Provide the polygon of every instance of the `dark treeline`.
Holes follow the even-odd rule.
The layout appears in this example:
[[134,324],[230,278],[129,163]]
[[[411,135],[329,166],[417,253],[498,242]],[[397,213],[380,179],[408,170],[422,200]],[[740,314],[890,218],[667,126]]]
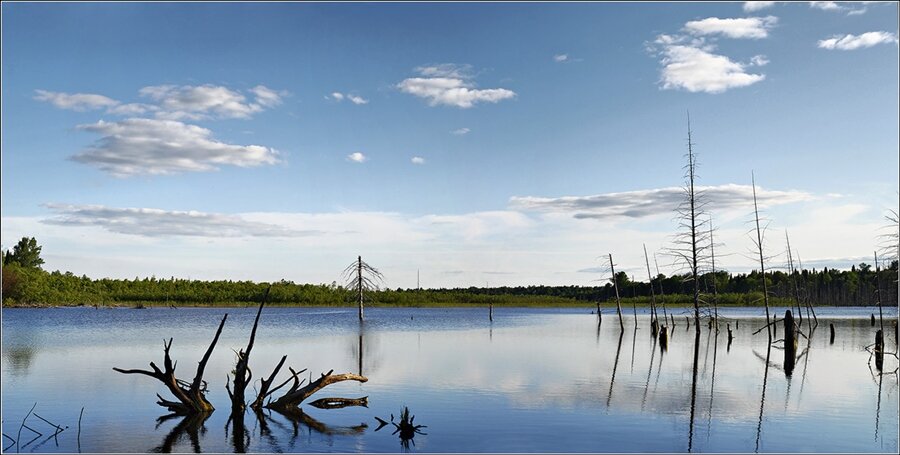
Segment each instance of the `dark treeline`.
[[[95,279],[66,272],[47,272],[37,267],[26,267],[14,262],[3,266],[2,293],[4,305],[130,305],[134,304],[173,305],[256,304],[262,299],[270,283],[226,280],[212,281],[190,280],[173,278]],[[605,302],[615,299],[611,283],[603,286],[545,286],[437,289],[420,290],[410,289],[381,290],[373,294],[373,305],[410,306],[486,304],[535,306],[588,305],[596,301]],[[817,305],[875,305],[877,288],[881,289],[882,304],[897,305],[897,261],[888,268],[880,271],[877,278],[873,266],[861,264],[848,270],[825,269],[796,272],[793,276],[780,271],[766,273],[768,289],[777,302],[785,303],[794,296],[793,279],[797,284],[801,297]],[[273,284],[268,300],[273,305],[339,306],[352,304],[354,293],[337,284],[299,284],[283,280]],[[745,274],[720,273],[701,275],[701,288],[704,293],[711,291],[714,278],[720,304],[754,305],[761,301],[762,277],[755,271]],[[661,285],[667,303],[690,303],[691,286],[682,275],[666,276],[661,274],[653,279],[657,297]],[[617,274],[620,292],[625,300],[648,301],[651,287],[647,282],[631,281],[623,271]]]

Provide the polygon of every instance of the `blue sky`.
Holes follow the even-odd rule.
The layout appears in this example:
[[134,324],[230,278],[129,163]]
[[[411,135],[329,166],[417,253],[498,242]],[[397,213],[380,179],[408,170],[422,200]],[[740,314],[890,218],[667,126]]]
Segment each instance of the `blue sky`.
[[[426,286],[525,284],[592,284],[599,256],[612,251],[623,270],[639,274],[644,242],[652,252],[666,249],[674,232],[671,189],[681,184],[688,110],[702,178],[723,246],[720,267],[747,271],[750,171],[755,170],[771,232],[770,253],[782,253],[785,228],[791,231],[793,245],[809,265],[845,266],[868,256],[877,245],[884,214],[898,204],[898,28],[896,3],[779,3],[750,6],[738,3],[434,4],[163,3],[2,4],[2,246],[7,249],[22,235],[37,236],[49,268],[110,277],[161,276],[331,282],[358,253],[385,272],[387,286],[414,286],[417,268]],[[662,257],[662,271],[675,271]]]

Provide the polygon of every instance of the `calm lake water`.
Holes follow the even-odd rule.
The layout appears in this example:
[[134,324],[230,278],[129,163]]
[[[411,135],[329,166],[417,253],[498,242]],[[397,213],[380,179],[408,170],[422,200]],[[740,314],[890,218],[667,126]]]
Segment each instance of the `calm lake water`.
[[[808,339],[800,337],[794,371],[786,375],[783,350],[769,349],[765,333],[751,334],[765,322],[762,308],[723,309],[719,315],[730,319],[735,338],[729,348],[724,323],[718,337],[704,325],[696,353],[696,382],[694,328],[686,329],[683,309],[675,309],[676,323],[665,353],[651,337],[648,316],[640,314],[637,330],[629,307],[623,333],[612,313],[605,309],[602,324],[586,309],[495,309],[493,324],[481,308],[413,309],[366,309],[367,320],[361,328],[353,308],[264,309],[251,360],[255,384],[287,353],[287,365],[313,372],[360,372],[369,378],[368,383],[342,382],[323,389],[312,398],[368,396],[368,406],[325,410],[303,405],[305,419],[290,419],[273,411],[260,420],[248,411],[243,449],[249,452],[398,452],[406,450],[390,425],[376,432],[376,416],[386,420],[408,406],[417,424],[428,425],[408,445],[414,452],[898,452],[898,374],[879,374],[865,347],[875,341],[869,308],[819,308],[819,328]],[[70,427],[53,438],[50,425],[32,416],[26,424],[44,436],[36,437],[25,428],[18,439],[20,452],[63,452],[236,451],[224,378],[234,365],[234,350],[245,347],[256,309],[6,309],[2,311],[2,432],[16,439],[29,408],[51,422]],[[225,312],[230,315],[206,370],[210,401],[219,409],[197,428],[178,418],[156,422],[167,411],[155,404],[157,392],[170,399],[162,383],[145,376],[118,374],[111,367],[147,369],[150,361],[162,364],[162,340],[174,336],[171,352],[180,378],[189,380]],[[898,311],[885,309],[887,350],[896,351],[893,324]],[[896,371],[897,359],[887,355],[883,370]],[[837,331],[833,345],[829,339],[829,322]],[[17,448],[4,436],[5,453]],[[76,427],[83,407],[80,438]]]

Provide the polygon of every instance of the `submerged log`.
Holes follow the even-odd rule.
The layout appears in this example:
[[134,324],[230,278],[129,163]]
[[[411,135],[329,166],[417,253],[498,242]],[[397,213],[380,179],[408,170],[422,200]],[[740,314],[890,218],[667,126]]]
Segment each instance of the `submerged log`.
[[204,370],[211,354],[219,338],[227,318],[227,313],[222,319],[211,343],[198,365],[195,377],[191,383],[177,379],[175,375],[175,369],[177,362],[172,361],[169,352],[173,341],[172,337],[164,345],[164,371],[160,370],[153,361],[149,363],[153,371],[134,369],[127,370],[115,367],[112,370],[125,374],[141,374],[149,376],[161,381],[179,401],[173,401],[165,400],[157,393],[159,399],[157,403],[175,413],[181,415],[210,412],[214,410],[213,405],[205,398],[206,383],[203,379]]
[[321,409],[336,409],[355,406],[368,407],[367,395],[366,397],[356,398],[345,398],[333,397],[323,398],[310,402],[309,405]]

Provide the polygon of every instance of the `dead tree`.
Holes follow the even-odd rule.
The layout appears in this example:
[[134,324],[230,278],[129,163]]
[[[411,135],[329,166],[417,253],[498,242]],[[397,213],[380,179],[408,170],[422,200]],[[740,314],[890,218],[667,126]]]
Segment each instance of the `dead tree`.
[[265,408],[281,411],[290,411],[297,407],[305,400],[316,392],[329,385],[339,382],[350,380],[357,381],[363,383],[369,381],[366,377],[351,373],[333,374],[333,370],[323,374],[318,379],[301,388],[302,383],[298,378],[298,373],[295,373],[291,370],[293,374],[292,379],[294,383],[283,396],[267,404]]
[[647,270],[650,287],[651,295],[651,335],[655,338],[657,334],[658,330],[658,318],[656,310],[656,303],[655,292],[653,288],[653,281],[649,266],[649,259],[647,254],[646,245],[644,244],[643,246],[645,258],[645,262]]
[[164,371],[160,370],[154,362],[150,362],[151,371],[134,369],[127,370],[115,367],[113,369],[118,372],[125,374],[141,374],[149,376],[163,382],[178,401],[165,400],[157,393],[159,399],[157,403],[174,413],[184,415],[196,413],[205,413],[213,411],[215,407],[205,398],[206,383],[203,379],[204,370],[211,354],[219,338],[227,318],[227,313],[222,319],[211,343],[198,365],[195,377],[191,383],[176,378],[175,374],[176,362],[172,361],[169,353],[173,340],[164,341]]
[[[609,263],[611,271],[613,285],[615,292],[617,312],[621,330],[624,330],[624,326],[623,317],[621,312],[620,299],[618,288],[616,273],[615,274],[613,258],[610,252],[609,257]],[[599,313],[599,307],[598,310]]]
[[[791,279],[793,290],[793,298],[795,301],[798,314],[799,325],[802,326],[801,298],[795,273],[796,271],[793,261],[793,253],[790,244],[789,235],[786,229],[785,232],[789,272]],[[810,331],[813,329],[809,307],[807,305],[807,323]]]
[[688,116],[688,131],[687,144],[688,150],[686,154],[687,162],[685,168],[683,191],[683,200],[676,209],[679,231],[674,240],[674,244],[670,249],[670,254],[688,270],[693,286],[692,298],[696,331],[700,331],[700,294],[699,277],[703,264],[707,261],[709,247],[706,211],[705,210],[706,202],[703,192],[698,189],[695,184],[698,177],[696,170],[696,156],[693,150],[692,133]]
[[709,222],[709,230],[710,252],[712,279],[713,302],[714,308],[714,317],[713,322],[715,326],[716,333],[718,333],[718,305],[717,282],[715,263],[715,259],[713,229],[712,219],[710,217]]
[[[771,322],[770,317],[768,295],[768,290],[765,275],[764,252],[764,229],[761,229],[760,224],[759,212],[756,193],[755,180],[755,175],[751,172],[754,208],[756,232],[756,239],[754,242],[757,248],[759,257],[761,277],[763,288],[763,293],[766,315],[767,327]],[[770,327],[767,332],[771,343],[772,333]]]
[[347,281],[346,287],[356,292],[356,297],[358,305],[358,317],[361,322],[364,318],[364,294],[370,292],[376,291],[379,283],[383,282],[383,275],[376,269],[363,261],[359,255],[358,259],[352,263],[343,271],[343,275]]
[[[663,319],[664,323],[668,323],[667,321],[668,317],[665,303],[663,282],[657,260],[656,253],[654,253],[654,258],[655,266],[660,285],[660,291],[661,305],[663,309],[664,315]],[[651,288],[652,286],[652,279],[651,281]]]
[[[233,375],[234,390],[231,389],[226,380],[226,389],[232,404],[232,414],[243,413],[246,408],[245,395],[245,389],[250,382],[252,377],[252,372],[249,367],[249,361],[251,352],[253,348],[257,329],[261,313],[272,287],[270,285],[266,290],[257,312],[246,349],[237,351],[236,355],[237,359]],[[274,375],[269,379],[274,379]]]

